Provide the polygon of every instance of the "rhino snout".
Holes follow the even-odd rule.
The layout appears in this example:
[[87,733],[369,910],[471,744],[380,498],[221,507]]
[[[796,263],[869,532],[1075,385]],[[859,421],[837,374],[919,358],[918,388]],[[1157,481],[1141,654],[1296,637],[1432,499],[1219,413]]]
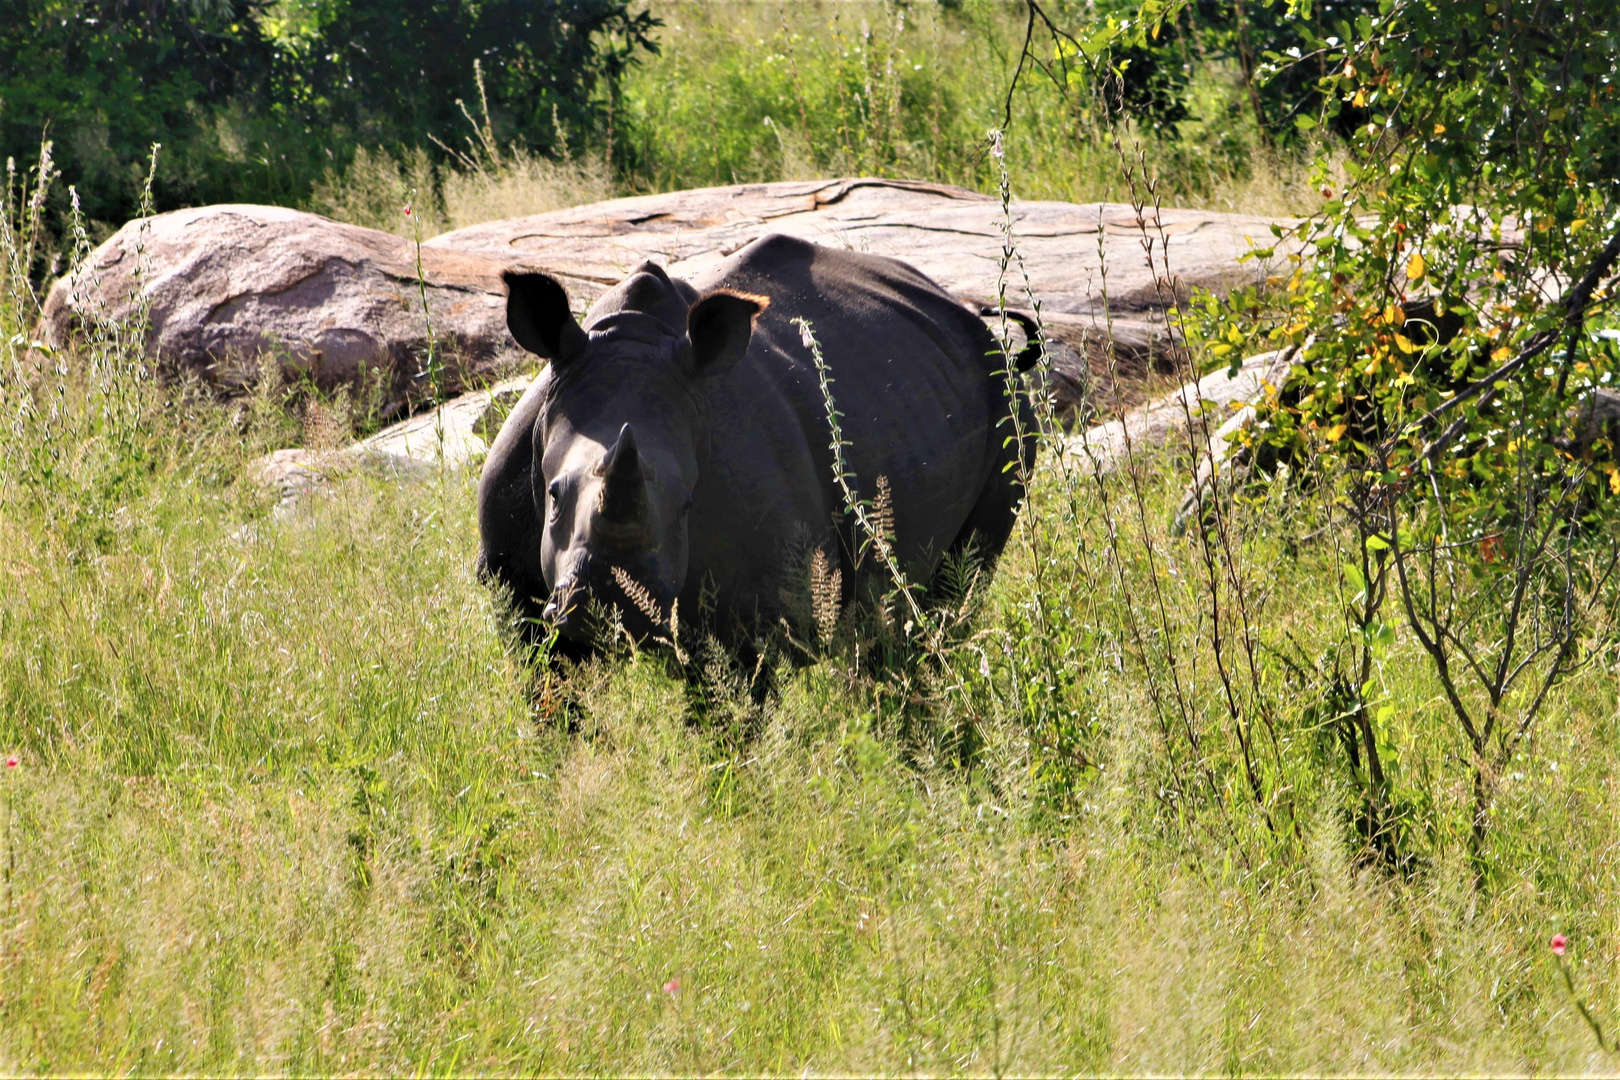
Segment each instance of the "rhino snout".
[[583,620],[580,616],[579,587],[576,579],[571,577],[559,582],[552,592],[542,611],[542,618],[562,632],[566,633],[571,629],[576,629]]

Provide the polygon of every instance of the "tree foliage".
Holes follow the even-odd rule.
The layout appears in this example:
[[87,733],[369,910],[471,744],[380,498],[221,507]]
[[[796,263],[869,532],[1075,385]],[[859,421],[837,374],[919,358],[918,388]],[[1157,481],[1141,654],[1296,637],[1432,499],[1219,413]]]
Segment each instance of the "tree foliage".
[[[1284,455],[1309,462],[1357,537],[1346,579],[1347,623],[1369,644],[1397,608],[1428,655],[1473,775],[1472,849],[1482,874],[1494,787],[1531,732],[1550,689],[1589,656],[1588,631],[1608,603],[1617,550],[1612,500],[1620,491],[1613,445],[1600,434],[1578,432],[1580,409],[1620,379],[1615,343],[1612,279],[1620,249],[1620,119],[1615,97],[1620,71],[1620,21],[1612,5],[1530,0],[1383,0],[1376,11],[1321,27],[1306,0],[1288,11],[1309,34],[1301,57],[1270,53],[1273,72],[1315,68],[1320,108],[1294,120],[1303,132],[1338,123],[1348,131],[1350,185],[1334,192],[1322,171],[1323,210],[1261,257],[1287,256],[1270,300],[1253,291],[1210,307],[1226,338],[1211,347],[1236,359],[1257,337],[1303,345],[1288,389],[1263,409],[1256,438]],[[1369,688],[1361,687],[1350,712],[1370,712]],[[1367,792],[1370,800],[1388,806],[1388,792]]]
[[76,181],[90,216],[117,221],[133,210],[150,144],[166,146],[156,194],[160,208],[209,201],[299,201],[323,168],[343,165],[358,144],[402,148],[460,144],[468,129],[461,105],[481,109],[473,62],[483,63],[488,110],[498,137],[543,150],[591,128],[604,105],[597,87],[613,80],[647,47],[656,20],[622,0],[495,0],[479,4],[450,0],[96,0],[0,0],[0,151],[25,162],[36,154],[42,137],[54,138],[58,165]]
[[209,192],[230,149],[219,137],[218,118],[231,102],[245,100],[261,89],[274,53],[255,22],[263,0],[190,0],[186,2],[116,0],[3,0],[0,4],[0,149],[24,163],[37,156],[42,136],[54,138],[57,161],[73,174],[93,215],[118,215],[134,204],[152,141],[169,147],[161,195],[169,203]]
[[[391,4],[365,0],[316,0],[287,42],[296,62],[288,65],[290,99],[300,102],[310,121],[339,125],[361,144],[400,147],[420,145],[431,139],[459,144],[468,122],[463,106],[476,110],[484,93],[498,134],[537,150],[551,150],[567,132],[578,133],[596,119],[590,95],[598,79],[614,80],[649,42],[648,34],[658,22],[646,11],[632,12],[624,0],[490,0],[475,4],[451,0],[400,0]],[[475,60],[485,73],[482,87],[475,81]]]

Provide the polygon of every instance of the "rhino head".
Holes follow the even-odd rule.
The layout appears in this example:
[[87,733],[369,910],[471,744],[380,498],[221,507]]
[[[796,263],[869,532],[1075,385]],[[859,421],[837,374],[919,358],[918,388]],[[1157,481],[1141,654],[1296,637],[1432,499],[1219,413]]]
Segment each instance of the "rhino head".
[[707,418],[703,383],[735,366],[747,350],[755,317],[767,305],[766,299],[722,290],[701,296],[648,261],[594,305],[588,331],[574,320],[563,285],[544,273],[506,272],[507,322],[519,345],[548,361],[540,410],[532,430],[532,494],[539,523],[539,564],[550,596],[542,614],[569,640],[592,645],[601,629],[593,624],[593,610],[617,608],[627,629],[638,638],[667,632],[674,602],[687,583],[689,543],[688,519],[706,453]]

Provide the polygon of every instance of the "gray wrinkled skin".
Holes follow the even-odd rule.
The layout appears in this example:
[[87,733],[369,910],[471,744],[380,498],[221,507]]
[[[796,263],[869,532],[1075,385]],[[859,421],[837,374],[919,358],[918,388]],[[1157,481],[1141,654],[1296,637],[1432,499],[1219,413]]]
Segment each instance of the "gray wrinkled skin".
[[[862,496],[870,498],[881,475],[891,486],[895,551],[911,582],[929,583],[946,552],[968,546],[992,562],[1009,537],[1022,494],[1014,458],[1033,464],[1033,439],[1014,440],[1002,355],[982,321],[919,272],[897,261],[770,235],[752,243],[688,284],[648,262],[600,299],[580,327],[572,320],[562,288],[545,275],[508,273],[508,322],[519,344],[551,361],[508,418],[485,462],[478,495],[482,569],[510,589],[521,614],[557,625],[565,640],[586,648],[593,642],[590,598],[619,611],[629,632],[645,636],[662,630],[643,610],[649,602],[665,622],[677,597],[683,639],[699,618],[726,641],[748,642],[786,620],[803,630],[810,554],[817,547],[840,569],[845,601],[857,591],[856,537],[834,481],[828,423],[813,361],[792,318],[809,318],[832,374],[851,466]],[[1025,433],[1035,429],[1027,401],[1019,396]],[[626,592],[626,580],[646,592],[639,606]],[[883,573],[868,556],[858,574]]]

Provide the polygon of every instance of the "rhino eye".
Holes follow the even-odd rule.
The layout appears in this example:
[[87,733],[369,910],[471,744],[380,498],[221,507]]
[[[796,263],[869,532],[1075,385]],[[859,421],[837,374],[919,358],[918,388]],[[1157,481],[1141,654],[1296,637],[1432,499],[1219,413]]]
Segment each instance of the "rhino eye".
[[560,514],[560,503],[562,491],[562,484],[560,479],[551,482],[547,489],[549,504],[549,518],[554,521]]
[[690,511],[693,501],[692,497],[688,496],[683,503],[680,509],[680,513],[683,517]]

